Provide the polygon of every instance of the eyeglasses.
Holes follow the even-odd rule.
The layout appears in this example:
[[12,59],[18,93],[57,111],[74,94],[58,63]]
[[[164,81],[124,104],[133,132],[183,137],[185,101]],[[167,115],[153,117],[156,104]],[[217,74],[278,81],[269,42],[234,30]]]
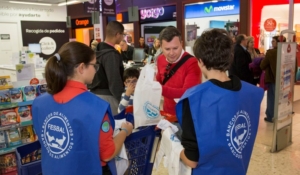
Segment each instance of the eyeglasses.
[[125,82],[128,84],[136,84],[137,82],[137,80],[126,80]]
[[88,65],[92,65],[95,69],[97,72],[99,69],[99,64],[95,63],[96,64],[90,63],[86,64]]
[[164,75],[165,77],[169,77],[169,71],[171,67],[171,65],[173,64],[169,63],[168,64],[166,67]]

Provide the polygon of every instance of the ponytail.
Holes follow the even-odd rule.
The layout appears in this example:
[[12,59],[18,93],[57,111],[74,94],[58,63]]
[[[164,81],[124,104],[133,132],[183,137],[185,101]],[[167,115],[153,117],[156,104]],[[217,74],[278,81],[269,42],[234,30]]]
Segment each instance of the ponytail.
[[59,58],[57,58],[61,56],[53,55],[55,56],[50,57],[45,68],[45,76],[47,84],[48,89],[48,93],[52,94],[52,95],[57,93],[61,91],[64,87],[66,85],[67,79],[67,75],[63,67],[63,61]]

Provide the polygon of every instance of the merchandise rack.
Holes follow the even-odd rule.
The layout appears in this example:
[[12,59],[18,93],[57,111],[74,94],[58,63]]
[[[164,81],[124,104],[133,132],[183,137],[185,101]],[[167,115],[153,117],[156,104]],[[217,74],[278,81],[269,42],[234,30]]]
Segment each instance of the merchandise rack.
[[[33,100],[29,101],[15,103],[3,104],[0,105],[0,110],[3,110],[18,107],[32,105]],[[11,129],[23,127],[33,125],[32,121],[26,121],[26,123],[21,123],[23,124],[18,123],[5,126],[0,126],[0,131],[3,131]],[[24,143],[26,144],[14,145],[16,146],[0,149],[0,156],[6,154],[10,153],[15,152],[15,151],[17,147],[29,144],[30,143]]]

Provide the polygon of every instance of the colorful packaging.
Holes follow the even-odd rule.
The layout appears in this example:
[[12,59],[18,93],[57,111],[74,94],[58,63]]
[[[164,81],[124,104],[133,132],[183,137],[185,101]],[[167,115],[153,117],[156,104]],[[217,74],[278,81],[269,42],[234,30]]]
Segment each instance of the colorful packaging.
[[36,89],[37,93],[37,97],[38,96],[42,94],[47,92],[47,84],[39,84],[41,85],[37,85],[37,91]]
[[9,103],[11,102],[10,91],[8,90],[0,90],[0,104],[4,104]]
[[0,76],[0,89],[7,89],[12,88],[12,83],[10,77],[11,76]]
[[32,125],[24,127],[23,127],[19,130],[21,130],[21,136],[22,142],[23,144],[32,142],[36,139],[34,139],[34,135],[32,127]]
[[23,102],[23,94],[21,88],[14,88],[10,89],[11,102],[13,103],[16,102]]
[[6,131],[6,135],[8,142],[8,146],[10,147],[22,144],[20,132],[19,132],[18,128],[12,128],[14,129],[10,129]]
[[36,97],[36,86],[26,86],[22,88],[23,94],[23,101],[30,101],[35,99]]
[[17,114],[15,110],[16,109],[8,109],[0,111],[0,114],[1,126],[11,125],[12,124],[16,124],[17,122]]
[[18,107],[16,108],[17,118],[18,116],[17,120],[19,123],[24,124],[26,124],[23,122],[27,122],[32,120],[31,109],[31,107],[29,106],[20,106],[22,107]]
[[6,145],[5,132],[4,131],[0,131],[0,149],[6,148],[8,146]]
[[24,164],[36,161],[41,159],[41,149],[37,150],[35,150],[35,151],[29,154],[22,158],[21,162],[23,163],[21,164]]
[[16,171],[17,169],[16,157],[15,153],[11,153],[3,155],[0,158],[1,169],[1,173],[6,173]]

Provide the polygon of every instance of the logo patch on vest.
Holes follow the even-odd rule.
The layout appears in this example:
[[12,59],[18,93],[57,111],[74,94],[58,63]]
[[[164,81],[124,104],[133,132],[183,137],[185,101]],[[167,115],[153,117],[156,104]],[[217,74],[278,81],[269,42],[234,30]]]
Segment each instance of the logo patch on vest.
[[103,132],[105,132],[105,133],[109,131],[110,127],[110,125],[108,121],[106,121],[102,123],[102,127],[101,127]]
[[240,159],[242,159],[242,152],[251,136],[251,126],[249,114],[245,111],[241,110],[242,111],[238,111],[231,120],[228,125],[226,134],[228,145],[231,151],[234,156]]
[[73,136],[74,136],[72,128],[66,116],[63,114],[59,112],[53,112],[49,114],[48,114],[42,126],[41,139],[50,157],[57,159],[61,159],[68,155],[72,149],[72,148],[74,144]]

